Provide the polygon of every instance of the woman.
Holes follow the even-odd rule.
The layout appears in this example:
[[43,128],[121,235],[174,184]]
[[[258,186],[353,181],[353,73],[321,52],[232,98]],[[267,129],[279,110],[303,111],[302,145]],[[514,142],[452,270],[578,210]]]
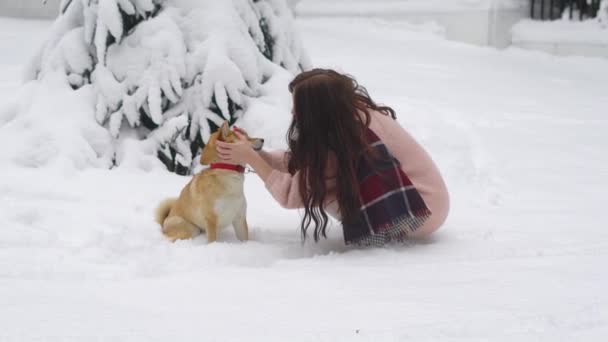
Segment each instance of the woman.
[[309,227],[314,227],[314,241],[325,236],[329,213],[342,222],[346,244],[382,245],[388,242],[428,236],[442,225],[448,215],[449,197],[445,184],[435,164],[426,152],[396,121],[393,108],[378,105],[372,100],[365,89],[352,78],[332,70],[317,69],[299,74],[288,86],[293,98],[293,118],[287,134],[289,151],[255,152],[246,140],[233,144],[217,142],[218,155],[225,162],[250,165],[264,182],[269,192],[285,208],[304,208],[301,230],[304,238]]

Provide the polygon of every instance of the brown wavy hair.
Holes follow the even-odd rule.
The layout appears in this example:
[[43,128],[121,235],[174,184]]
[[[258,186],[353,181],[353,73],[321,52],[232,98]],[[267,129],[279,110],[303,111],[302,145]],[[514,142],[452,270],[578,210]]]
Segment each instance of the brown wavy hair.
[[329,157],[335,158],[337,165],[336,183],[337,197],[341,217],[344,222],[357,218],[360,205],[358,180],[356,175],[357,161],[370,149],[363,132],[369,127],[371,119],[370,111],[377,111],[396,119],[395,112],[392,108],[376,104],[369,95],[366,89],[351,76],[326,69],[314,69],[300,74],[288,85],[293,98],[293,118],[287,134],[287,141],[290,153],[288,169],[292,175],[300,170],[299,187],[304,208],[304,214],[301,224],[302,239],[306,239],[308,228],[312,225],[314,229],[314,240],[318,241],[321,236],[326,238],[326,230],[328,223],[328,216],[324,208],[327,191],[325,180]]

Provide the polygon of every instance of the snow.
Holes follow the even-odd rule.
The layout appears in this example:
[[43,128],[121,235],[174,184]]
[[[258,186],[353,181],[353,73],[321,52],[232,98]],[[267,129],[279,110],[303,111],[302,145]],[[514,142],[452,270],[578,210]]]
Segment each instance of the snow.
[[597,15],[597,19],[600,24],[602,28],[608,29],[608,1],[606,0],[602,0],[599,7]]
[[[48,21],[28,20],[23,20],[0,17],[3,27],[10,28],[0,30],[0,40],[7,45],[3,48],[3,52],[0,56],[0,72],[2,76],[0,78],[0,94],[6,94],[11,89],[17,86],[25,73],[27,68],[22,66],[23,60],[28,58],[36,54],[41,43],[46,38],[43,32],[48,29]],[[26,42],[22,41],[25,35],[30,40]]]
[[[608,274],[608,221],[603,214],[608,172],[607,97],[608,60],[576,57],[563,58],[515,49],[500,51],[447,41],[429,31],[375,20],[305,19],[298,21],[314,65],[334,67],[356,76],[377,101],[395,107],[399,120],[428,149],[445,176],[452,198],[452,212],[445,226],[432,239],[380,249],[345,248],[338,227],[332,228],[329,240],[301,245],[298,232],[299,213],[280,209],[254,174],[247,175],[245,186],[252,241],[240,244],[228,229],[219,236],[223,242],[207,245],[204,238],[168,244],[153,221],[153,210],[160,200],[175,195],[189,179],[165,172],[158,161],[137,159],[112,170],[79,166],[68,161],[95,157],[83,141],[61,141],[61,134],[47,136],[40,125],[26,125],[29,115],[43,115],[46,108],[66,105],[68,95],[72,104],[90,101],[86,87],[71,96],[62,82],[18,87],[20,65],[32,53],[50,24],[0,19],[0,37],[5,53],[0,55],[0,302],[0,341],[202,341],[573,341],[603,341],[608,334]],[[280,146],[290,114],[275,111],[288,103],[286,74],[259,88],[263,96],[237,124]],[[58,131],[78,130],[94,120],[94,113],[84,113],[90,121],[73,123],[73,112],[85,109],[67,106],[65,116],[47,119]],[[21,161],[35,161],[28,136],[49,147],[49,163],[32,165]],[[28,103],[26,94],[48,91],[45,102]],[[14,110],[19,106],[37,107],[28,111]]]
[[[0,120],[2,124],[0,138],[0,159],[12,162],[21,167],[36,168],[47,166],[73,167],[80,170],[91,166],[107,168],[111,166],[111,141],[109,133],[95,121],[92,106],[95,97],[90,87],[84,87],[74,92],[61,73],[47,75],[40,83],[30,82],[22,88],[13,101],[9,101],[4,110],[0,110]],[[49,108],[61,107],[61,110],[49,112]]]
[[123,24],[120,12],[119,6],[116,0],[106,0],[104,1],[100,1],[98,7],[98,15],[101,23],[103,23],[108,29],[112,36],[119,40],[123,37]]
[[523,20],[514,26],[512,30],[512,36],[513,42],[536,42],[559,43],[583,43],[608,46],[608,27],[603,27],[601,23],[596,20],[574,21],[567,20],[545,21]]

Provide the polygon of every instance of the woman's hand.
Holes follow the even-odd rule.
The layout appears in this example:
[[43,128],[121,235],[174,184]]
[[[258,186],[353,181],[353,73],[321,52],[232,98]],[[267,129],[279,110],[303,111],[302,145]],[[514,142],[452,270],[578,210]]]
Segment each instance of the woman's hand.
[[220,141],[216,141],[216,149],[218,153],[218,157],[222,162],[242,165],[250,163],[257,153],[252,147],[251,144],[246,137],[237,130],[234,130],[234,134],[239,138],[239,141],[232,143],[228,143]]

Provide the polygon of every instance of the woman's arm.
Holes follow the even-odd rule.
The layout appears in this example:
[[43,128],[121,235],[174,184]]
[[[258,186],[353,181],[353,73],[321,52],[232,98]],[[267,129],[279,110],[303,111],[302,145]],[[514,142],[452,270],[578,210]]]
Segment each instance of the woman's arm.
[[287,155],[286,151],[282,150],[278,150],[270,151],[262,150],[257,153],[273,168],[282,172],[287,172],[287,168],[288,162]]
[[304,207],[299,189],[299,182],[300,172],[296,172],[293,176],[288,173],[281,172],[277,170],[273,170],[264,181],[267,189],[273,197],[283,208],[290,209],[302,208]]
[[252,149],[249,142],[243,137],[240,142],[232,143],[228,143],[217,141],[217,149],[219,158],[224,162],[235,164],[249,164],[255,171],[265,184],[266,187],[271,194],[282,207],[291,209],[296,208],[302,208],[303,206],[299,189],[299,171],[294,175],[275,169],[271,166],[271,162],[280,160],[279,164],[284,165],[284,154],[279,158],[279,153],[269,152],[261,153]]
[[256,153],[255,150],[253,154],[252,152],[246,159],[245,163],[250,165],[254,169],[256,173],[262,180],[262,181],[266,182],[270,175],[273,170],[273,168],[269,162],[264,158],[262,157],[261,153]]

